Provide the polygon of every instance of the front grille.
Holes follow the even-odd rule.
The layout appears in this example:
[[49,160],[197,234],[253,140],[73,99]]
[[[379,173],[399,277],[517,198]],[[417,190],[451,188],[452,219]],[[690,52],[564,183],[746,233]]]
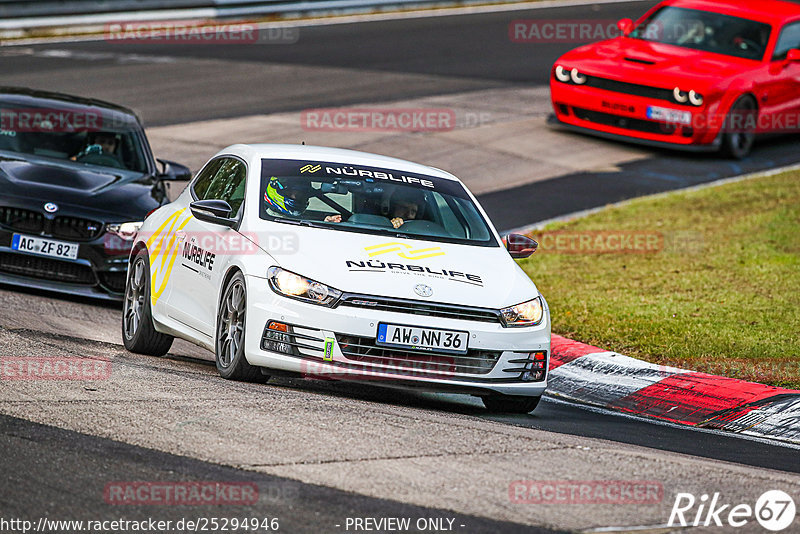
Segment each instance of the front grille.
[[75,241],[89,241],[98,238],[104,229],[102,223],[82,218],[63,216],[59,216],[54,219],[51,226],[51,234],[55,237]]
[[0,207],[0,225],[8,227],[15,231],[27,233],[41,233],[44,226],[44,216],[40,213],[34,211],[9,207]]
[[486,322],[501,323],[499,311],[489,309],[418,301],[361,295],[347,294],[340,300],[340,305],[416,315]]
[[89,266],[47,258],[14,253],[0,253],[0,272],[27,276],[47,280],[59,281],[69,283],[87,285],[96,285],[96,279],[92,270]]
[[106,288],[111,291],[119,293],[123,293],[125,290],[127,278],[127,274],[124,270],[120,272],[103,272],[99,273],[100,283]]
[[579,108],[573,108],[573,112],[576,117],[582,120],[604,125],[658,135],[673,135],[678,127],[672,124],[627,117]]
[[485,351],[470,349],[466,355],[455,355],[434,353],[423,351],[398,349],[378,346],[372,338],[336,334],[337,342],[342,353],[349,360],[365,363],[389,365],[407,368],[411,371],[421,374],[428,372],[437,372],[459,374],[486,374],[491,372],[500,356],[501,351]]
[[585,86],[591,87],[608,91],[644,97],[653,99],[669,101],[674,105],[681,105],[692,106],[689,103],[683,104],[678,103],[674,98],[672,89],[665,89],[643,85],[619,81],[593,76],[589,76]]
[[4,226],[21,233],[38,234],[44,233],[57,238],[73,241],[90,241],[99,237],[103,231],[103,224],[92,220],[67,216],[60,216],[48,221],[43,214],[35,211],[10,207],[0,207],[0,225]]

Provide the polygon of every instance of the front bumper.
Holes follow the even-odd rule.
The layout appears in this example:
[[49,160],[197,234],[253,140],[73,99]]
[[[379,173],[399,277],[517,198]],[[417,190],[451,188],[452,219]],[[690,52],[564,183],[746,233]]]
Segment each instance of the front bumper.
[[[708,102],[699,107],[677,105],[663,100],[628,94],[614,92],[586,86],[577,86],[551,81],[551,93],[555,119],[549,122],[556,122],[572,130],[588,133],[605,138],[656,147],[698,152],[712,152],[720,149],[725,115],[719,115],[719,102]],[[652,108],[690,114],[691,120],[687,123],[670,122],[651,118],[648,111]]]
[[91,241],[79,242],[78,256],[76,260],[61,259],[18,251],[11,248],[13,234],[28,235],[63,242],[75,242],[39,234],[22,232],[0,227],[0,283],[17,286],[107,300],[121,300],[124,293],[129,252],[128,244],[106,233]]
[[[248,275],[248,303],[245,354],[249,364],[300,374],[307,377],[399,385],[437,391],[452,391],[481,395],[496,393],[526,396],[541,396],[547,385],[547,370],[550,348],[550,325],[549,310],[539,326],[524,328],[505,328],[498,322],[466,320],[347,306],[339,306],[333,309],[300,302],[276,295],[269,287],[266,279]],[[456,355],[382,348],[374,344],[379,322],[469,332],[469,352],[465,355]],[[290,325],[291,335],[265,332],[270,320]],[[533,353],[544,353],[541,374],[526,372],[536,367]]]
[[684,152],[699,153],[709,153],[716,152],[720,150],[722,138],[719,135],[711,144],[705,145],[695,145],[677,144],[670,142],[647,139],[637,138],[627,134],[622,134],[612,133],[584,126],[579,126],[560,120],[556,114],[550,114],[547,119],[547,123],[552,126],[557,126],[574,132],[591,135],[597,137],[614,141],[630,143],[655,148],[674,150],[679,150]]

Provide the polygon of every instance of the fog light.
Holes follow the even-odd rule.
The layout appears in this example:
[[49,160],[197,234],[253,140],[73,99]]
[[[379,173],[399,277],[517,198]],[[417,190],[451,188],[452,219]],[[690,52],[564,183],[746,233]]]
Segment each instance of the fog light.
[[545,375],[544,371],[525,371],[522,375],[521,379],[526,382],[541,381],[543,380]]
[[268,351],[294,355],[294,348],[291,344],[292,340],[291,329],[287,324],[274,321],[270,321],[266,328],[262,339],[261,348]]
[[547,351],[537,351],[529,354],[528,357],[527,362],[524,367],[525,371],[522,372],[520,380],[528,382],[545,380],[546,372],[546,365]]

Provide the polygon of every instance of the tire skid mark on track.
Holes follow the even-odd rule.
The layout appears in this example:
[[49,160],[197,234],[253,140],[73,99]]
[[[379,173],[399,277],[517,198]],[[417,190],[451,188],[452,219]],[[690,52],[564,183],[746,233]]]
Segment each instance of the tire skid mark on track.
[[[244,468],[267,468],[291,466],[301,466],[347,464],[366,462],[424,459],[479,456],[490,456],[516,453],[518,451],[507,449],[500,449],[476,452],[443,453],[412,455],[396,455],[380,456],[351,459],[339,459],[323,461],[314,461],[290,463],[247,464],[240,466]],[[557,447],[541,448],[536,450],[541,452],[563,450],[572,448],[577,449],[581,447],[567,447],[559,446]]]

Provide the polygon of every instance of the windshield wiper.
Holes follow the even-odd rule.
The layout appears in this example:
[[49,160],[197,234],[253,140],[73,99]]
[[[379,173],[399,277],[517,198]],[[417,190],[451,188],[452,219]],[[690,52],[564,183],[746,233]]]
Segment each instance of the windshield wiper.
[[291,219],[280,217],[274,217],[272,220],[276,222],[295,225],[300,226],[304,226],[316,228],[330,229],[330,226],[324,225],[311,221],[305,220]]

